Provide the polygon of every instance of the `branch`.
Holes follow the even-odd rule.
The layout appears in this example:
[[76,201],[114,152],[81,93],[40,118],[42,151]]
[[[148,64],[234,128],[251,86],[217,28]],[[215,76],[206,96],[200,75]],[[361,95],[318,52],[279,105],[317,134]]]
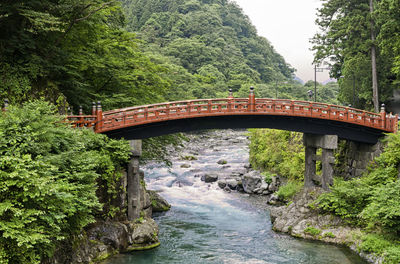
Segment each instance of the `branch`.
[[98,8],[92,11],[87,15],[85,17],[79,18],[74,20],[75,23],[83,20],[87,19],[94,14],[103,9],[107,6],[111,4],[117,0],[113,0],[108,2],[107,2],[102,5]]
[[[55,45],[58,46],[60,43],[62,39],[64,39],[66,35],[70,32],[74,25],[78,22],[84,20],[88,18],[97,12],[103,9],[108,5],[116,1],[114,0],[107,2],[100,6],[99,8],[92,11],[86,16],[81,18],[74,18],[70,23],[68,27],[64,32],[57,40]],[[81,13],[93,5],[91,4],[89,4],[85,6],[80,12]]]

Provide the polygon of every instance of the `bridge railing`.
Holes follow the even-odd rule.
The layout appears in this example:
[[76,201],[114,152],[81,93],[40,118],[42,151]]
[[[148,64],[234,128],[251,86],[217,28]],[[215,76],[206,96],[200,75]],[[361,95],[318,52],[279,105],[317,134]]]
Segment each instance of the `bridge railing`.
[[170,120],[211,116],[234,115],[278,115],[304,117],[330,120],[350,123],[373,128],[388,132],[397,132],[398,116],[386,113],[383,107],[380,113],[374,113],[353,108],[314,102],[294,100],[262,98],[256,98],[252,89],[248,98],[234,98],[231,93],[228,98],[206,99],[189,100],[131,107],[102,112],[100,103],[93,105],[92,115],[83,115],[80,111],[80,115],[71,115],[66,118],[76,127],[94,127],[96,132],[100,133],[122,128]]

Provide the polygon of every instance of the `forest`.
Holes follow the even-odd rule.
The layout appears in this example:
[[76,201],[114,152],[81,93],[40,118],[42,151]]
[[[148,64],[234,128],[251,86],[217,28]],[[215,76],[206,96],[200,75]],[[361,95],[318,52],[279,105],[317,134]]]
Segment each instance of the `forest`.
[[[69,108],[76,112],[80,105],[89,113],[92,101],[101,101],[105,110],[130,106],[185,99],[226,97],[230,88],[236,97],[248,97],[249,86],[256,86],[256,97],[282,98],[308,100],[307,91],[314,88],[313,80],[303,85],[294,80],[295,71],[264,37],[259,36],[255,27],[237,4],[228,0],[6,0],[0,2],[0,100],[8,99],[12,107],[0,116],[0,263],[39,263],[53,254],[56,246],[69,237],[75,235],[98,218],[112,217],[116,212],[106,206],[109,196],[100,201],[93,188],[100,183],[111,194],[115,191],[112,182],[118,175],[114,173],[126,163],[129,153],[127,142],[114,140],[86,131],[75,131],[59,124]],[[329,63],[332,68],[331,75],[339,83],[318,84],[318,101],[346,105],[373,111],[382,103],[390,103],[394,91],[400,82],[400,0],[377,0],[369,2],[358,0],[322,0],[322,8],[318,10],[317,23],[321,29],[312,40],[315,64]],[[389,254],[396,261],[400,254],[394,234],[398,234],[400,215],[394,205],[383,207],[378,201],[394,199],[400,193],[395,172],[400,163],[396,155],[400,148],[397,135],[389,138],[388,151],[375,165],[364,180],[336,181],[331,194],[321,197],[318,205],[322,210],[340,215],[352,224],[368,228],[369,232],[364,246],[367,251],[375,243],[384,243],[379,254]],[[279,164],[272,173],[281,173],[294,180],[301,180],[302,149],[295,144],[301,141],[298,134],[251,131],[253,163],[263,169]],[[167,159],[161,155],[167,144],[179,142],[179,136],[144,141],[147,159]],[[273,145],[288,151],[267,156],[273,146],[265,143],[267,137],[273,140]],[[355,188],[354,196],[348,198],[342,193],[349,188]],[[357,212],[347,210],[355,200]],[[354,99],[354,87],[358,90]]]

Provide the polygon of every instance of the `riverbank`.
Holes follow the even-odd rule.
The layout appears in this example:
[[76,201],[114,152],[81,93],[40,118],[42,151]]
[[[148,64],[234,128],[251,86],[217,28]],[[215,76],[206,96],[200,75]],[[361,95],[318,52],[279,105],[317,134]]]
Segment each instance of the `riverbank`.
[[349,247],[353,251],[370,263],[379,264],[383,263],[383,258],[370,253],[364,252],[358,248],[361,242],[362,231],[360,228],[347,226],[342,219],[336,216],[328,214],[319,214],[318,210],[312,208],[312,204],[315,200],[323,191],[321,188],[316,187],[314,188],[304,189],[294,197],[292,201],[283,206],[266,206],[270,210],[271,220],[273,226],[273,230],[288,234],[294,237],[325,242]]

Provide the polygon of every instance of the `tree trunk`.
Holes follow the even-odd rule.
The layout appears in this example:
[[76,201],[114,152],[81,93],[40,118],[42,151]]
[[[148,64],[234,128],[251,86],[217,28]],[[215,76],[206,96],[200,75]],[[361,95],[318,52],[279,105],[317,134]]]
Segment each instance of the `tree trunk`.
[[372,43],[371,48],[371,54],[372,74],[372,80],[373,98],[374,109],[378,114],[379,110],[379,104],[378,83],[377,75],[376,58],[376,54],[375,37],[375,33],[374,22],[372,16],[374,11],[374,7],[373,0],[370,0],[369,3],[370,7],[371,19],[371,39]]

